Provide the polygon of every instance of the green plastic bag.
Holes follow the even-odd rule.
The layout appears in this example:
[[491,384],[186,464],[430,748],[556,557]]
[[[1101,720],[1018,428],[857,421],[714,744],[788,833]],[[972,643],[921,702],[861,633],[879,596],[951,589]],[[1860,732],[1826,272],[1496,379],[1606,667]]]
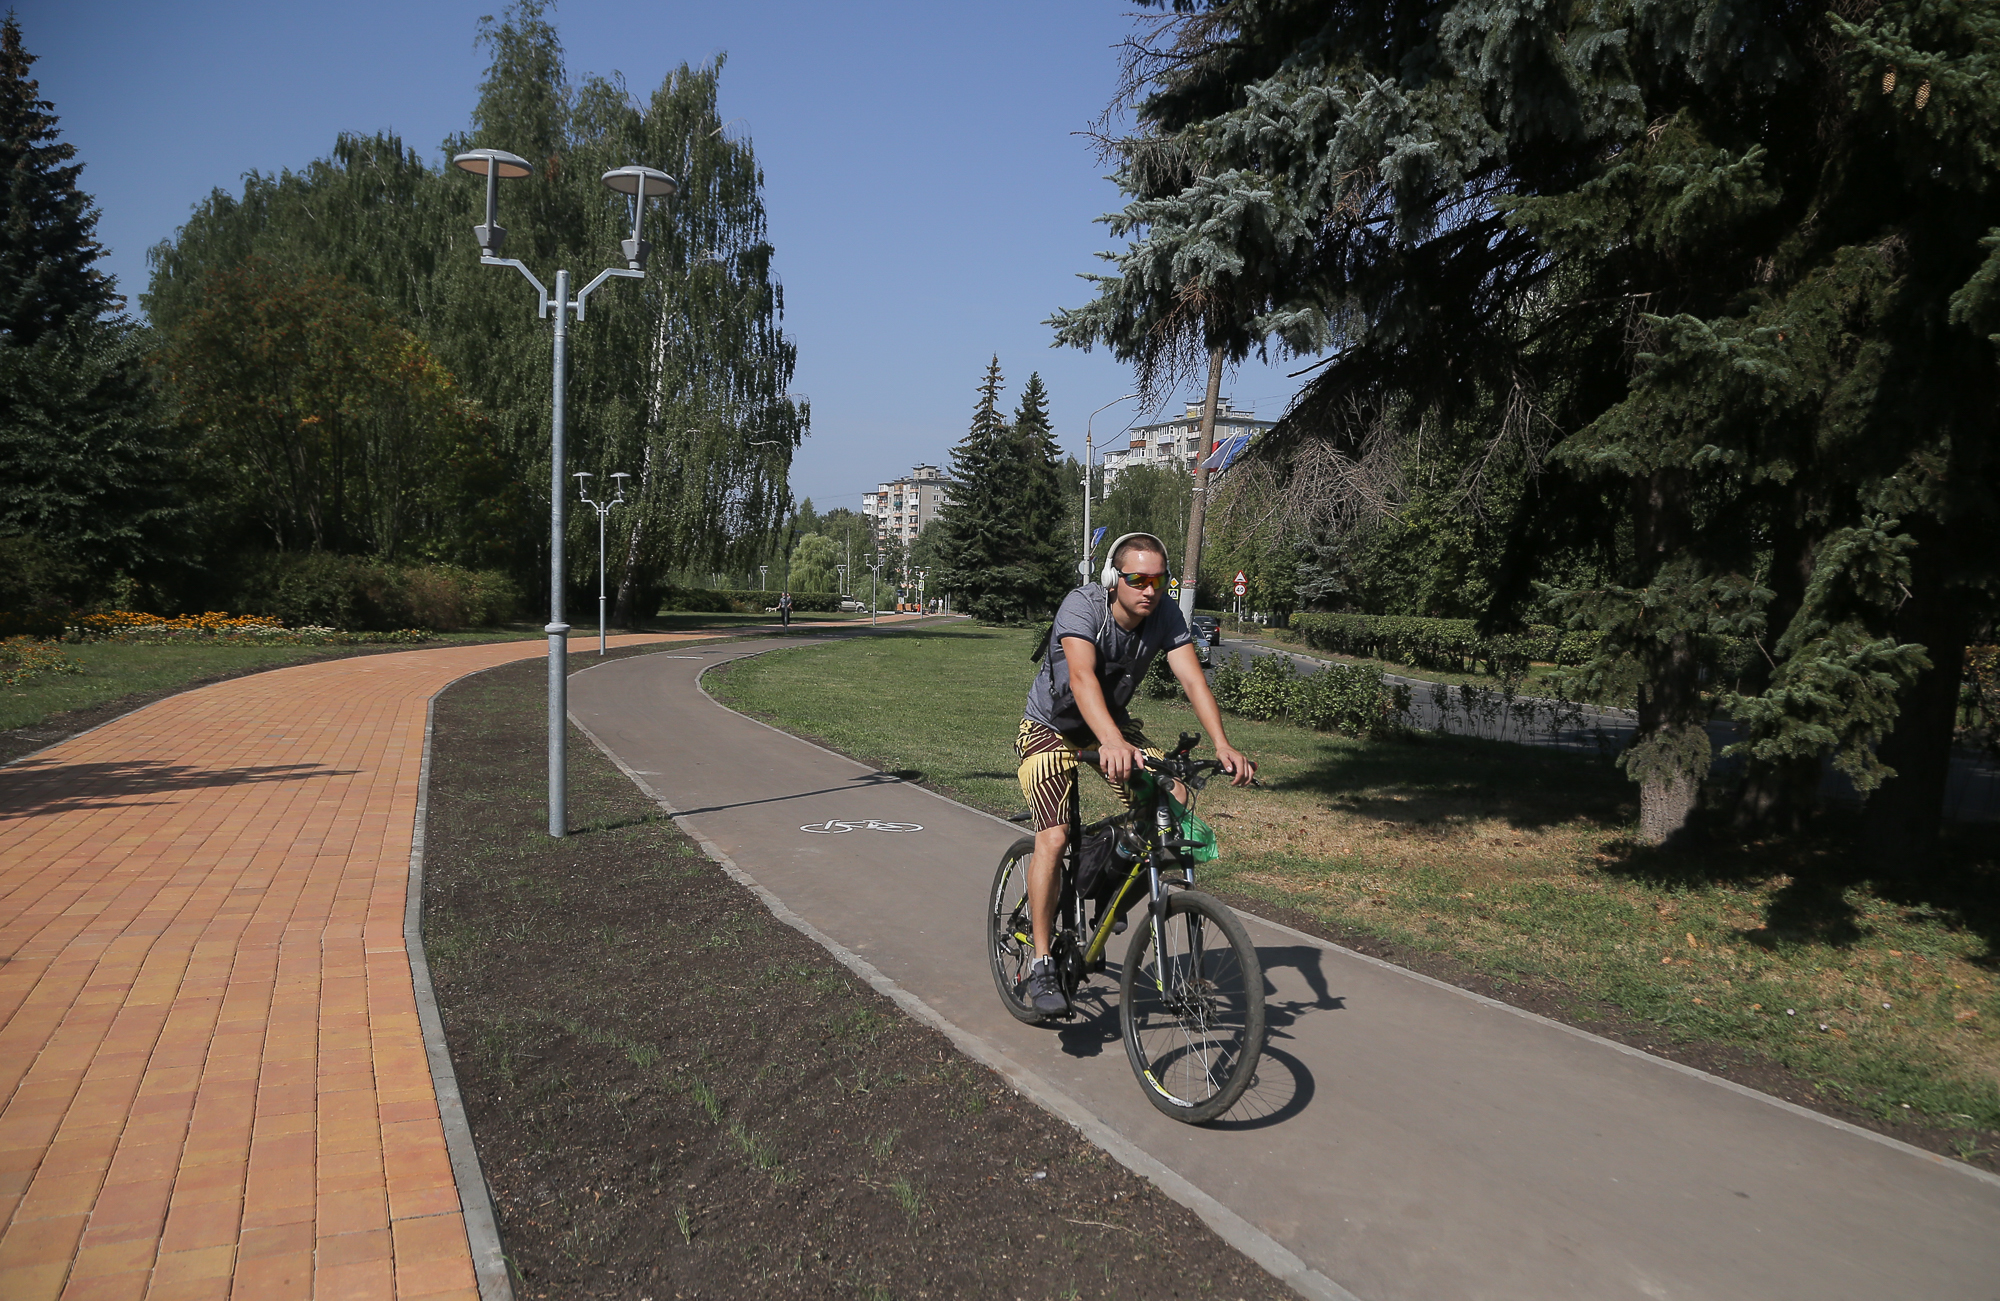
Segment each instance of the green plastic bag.
[[[1180,838],[1189,843],[1187,851],[1195,863],[1206,863],[1216,860],[1219,856],[1216,833],[1210,825],[1194,815],[1168,792],[1165,797],[1171,819],[1178,825]],[[1130,783],[1136,796],[1143,799],[1147,796],[1155,779],[1150,772],[1134,772]]]
[[1168,800],[1170,815],[1177,817],[1181,838],[1189,843],[1188,853],[1196,863],[1205,863],[1213,861],[1219,857],[1216,834],[1210,825],[1187,810],[1169,796]]

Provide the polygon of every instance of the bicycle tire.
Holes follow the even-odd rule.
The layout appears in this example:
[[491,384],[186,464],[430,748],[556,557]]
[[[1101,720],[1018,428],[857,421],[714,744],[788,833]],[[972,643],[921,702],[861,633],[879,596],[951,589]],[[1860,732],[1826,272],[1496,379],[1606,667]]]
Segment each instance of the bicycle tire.
[[1003,1004],[1016,1019],[1027,1024],[1040,1024],[1049,1019],[1027,1000],[1024,983],[1035,956],[1027,897],[1027,879],[1035,841],[1024,836],[1008,848],[997,867],[989,895],[986,929],[991,971]]
[[1167,898],[1160,926],[1167,961],[1157,963],[1151,914],[1136,909],[1131,917],[1135,928],[1120,981],[1120,1019],[1129,1062],[1148,1100],[1162,1113],[1182,1123],[1201,1124],[1222,1115],[1238,1101],[1254,1077],[1266,1038],[1262,966],[1240,920],[1223,903],[1199,891],[1181,890]]

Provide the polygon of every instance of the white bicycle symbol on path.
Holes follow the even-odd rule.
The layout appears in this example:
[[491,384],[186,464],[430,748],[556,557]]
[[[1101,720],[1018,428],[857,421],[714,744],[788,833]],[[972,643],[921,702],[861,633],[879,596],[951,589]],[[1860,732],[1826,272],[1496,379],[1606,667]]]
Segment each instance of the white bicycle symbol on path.
[[802,826],[801,831],[825,834],[842,834],[857,830],[866,830],[895,833],[920,831],[924,829],[920,824],[869,819],[852,821],[831,819],[822,824],[813,824]]

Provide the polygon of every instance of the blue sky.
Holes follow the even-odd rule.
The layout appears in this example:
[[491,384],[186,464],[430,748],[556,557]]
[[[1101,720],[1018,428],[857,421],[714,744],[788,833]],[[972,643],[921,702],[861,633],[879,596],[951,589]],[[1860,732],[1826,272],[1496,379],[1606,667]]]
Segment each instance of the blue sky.
[[[1051,349],[1045,320],[1056,308],[1082,304],[1107,233],[1092,221],[1119,201],[1083,136],[1111,96],[1130,11],[1120,0],[1013,0],[1009,4],[907,3],[593,3],[570,0],[555,11],[572,76],[618,71],[642,94],[679,63],[727,53],[722,112],[751,137],[766,175],[770,227],[800,363],[795,387],[813,399],[814,431],[794,462],[794,491],[821,506],[859,506],[859,493],[921,460],[941,461],[965,429],[987,357],[998,353],[1013,397],[1031,369],[1042,372],[1062,442],[1080,455],[1086,414],[1131,389],[1130,372],[1104,354]],[[297,167],[329,151],[338,132],[391,129],[435,158],[444,136],[467,125],[484,59],[473,44],[478,17],[502,7],[491,0],[360,0],[340,5],[201,0],[169,5],[113,0],[15,0],[36,75],[85,167],[82,183],[99,204],[108,268],[131,295],[145,286],[145,249],[168,237],[212,187],[239,188],[243,173]],[[1297,387],[1295,362],[1232,373],[1223,390],[1267,418],[1278,415]],[[1098,442],[1140,413],[1132,402],[1097,417]]]

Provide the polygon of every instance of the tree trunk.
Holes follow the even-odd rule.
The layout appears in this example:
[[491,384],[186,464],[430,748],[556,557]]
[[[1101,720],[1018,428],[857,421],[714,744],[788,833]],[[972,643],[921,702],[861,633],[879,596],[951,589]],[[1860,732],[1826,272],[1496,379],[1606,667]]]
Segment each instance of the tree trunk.
[[1898,696],[1899,715],[1894,728],[1878,747],[1878,758],[1897,772],[1867,798],[1863,831],[1871,858],[1879,868],[1900,869],[1933,851],[1941,829],[1964,654],[1970,631],[1965,602],[1945,590],[1942,578],[1949,564],[1941,529],[1932,524],[1911,528],[1919,543],[1913,556],[1912,595],[1895,614],[1894,633],[1900,642],[1924,645],[1932,666]]
[[[635,508],[628,536],[625,562],[619,580],[612,621],[621,628],[637,629],[640,617],[634,609],[637,594],[636,575],[638,566],[640,542],[644,524],[644,513]],[[650,500],[649,493],[652,465],[652,447],[649,440],[644,452],[636,503],[644,503]],[[648,616],[655,612],[647,611]]]
[[[1704,725],[1696,641],[1692,633],[1679,629],[1663,640],[1642,641],[1645,678],[1640,688],[1634,741],[1622,759],[1628,775],[1640,785],[1640,839],[1644,844],[1674,846],[1685,841],[1701,787],[1709,768],[1712,748]],[[1650,584],[1661,581],[1663,567],[1687,553],[1692,531],[1685,471],[1658,470],[1633,484],[1636,557],[1647,570]]]
[[1205,515],[1206,489],[1211,472],[1202,467],[1214,442],[1214,431],[1224,364],[1224,351],[1218,347],[1211,350],[1209,374],[1201,423],[1201,439],[1194,479],[1181,579],[1182,591],[1179,604],[1184,618],[1191,621],[1196,599],[1196,589]]

